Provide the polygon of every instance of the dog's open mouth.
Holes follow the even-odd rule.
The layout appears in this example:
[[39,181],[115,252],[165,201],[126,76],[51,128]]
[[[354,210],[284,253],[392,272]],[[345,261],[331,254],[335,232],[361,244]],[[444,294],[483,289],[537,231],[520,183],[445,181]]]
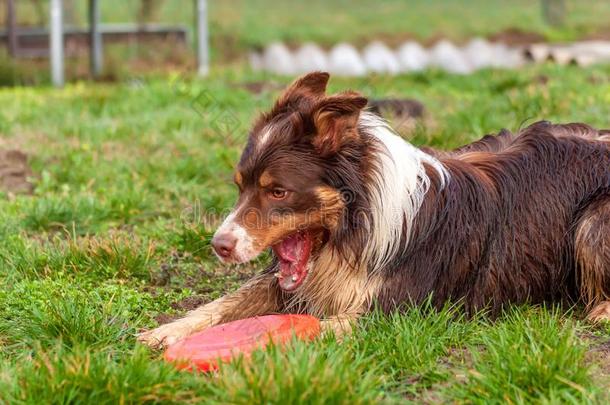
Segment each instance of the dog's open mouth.
[[276,274],[281,288],[286,291],[293,291],[301,285],[305,279],[308,271],[307,267],[312,248],[312,239],[308,232],[299,232],[289,236],[273,246],[274,251],[279,260],[279,270]]

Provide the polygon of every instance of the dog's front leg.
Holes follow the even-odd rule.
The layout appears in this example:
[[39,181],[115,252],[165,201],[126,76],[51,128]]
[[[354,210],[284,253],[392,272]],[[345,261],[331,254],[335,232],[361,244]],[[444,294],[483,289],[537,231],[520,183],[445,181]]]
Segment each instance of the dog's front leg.
[[170,345],[183,338],[218,323],[221,317],[222,311],[227,305],[225,302],[229,296],[224,296],[214,301],[204,305],[188,313],[185,317],[160,326],[154,329],[141,333],[137,336],[137,340],[154,348],[161,348]]
[[354,314],[343,314],[334,316],[321,320],[321,330],[322,334],[331,334],[339,340],[341,340],[345,335],[349,335],[352,331],[354,325],[358,318],[358,315]]
[[278,290],[277,283],[273,275],[266,273],[256,277],[233,293],[229,294],[189,312],[185,317],[138,335],[137,340],[154,348],[161,348],[172,344],[185,337],[219,323],[253,316],[266,314],[280,311],[280,301],[281,295]]

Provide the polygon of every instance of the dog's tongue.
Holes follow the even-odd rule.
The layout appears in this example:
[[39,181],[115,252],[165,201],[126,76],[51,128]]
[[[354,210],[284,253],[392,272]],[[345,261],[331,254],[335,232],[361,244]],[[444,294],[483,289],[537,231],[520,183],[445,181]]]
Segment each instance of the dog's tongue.
[[306,233],[296,233],[284,239],[273,247],[274,250],[279,259],[280,271],[276,273],[281,288],[287,291],[292,291],[302,284],[307,274],[307,266],[311,250],[312,242],[310,236]]

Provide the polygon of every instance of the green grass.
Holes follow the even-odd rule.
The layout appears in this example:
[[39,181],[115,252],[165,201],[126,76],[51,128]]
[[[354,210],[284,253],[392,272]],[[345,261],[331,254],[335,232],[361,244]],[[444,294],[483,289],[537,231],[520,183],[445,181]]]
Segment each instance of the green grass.
[[472,355],[473,369],[469,370],[466,382],[457,384],[448,392],[457,393],[457,397],[467,402],[487,404],[492,403],[504,403],[508,400],[517,403],[562,403],[567,402],[578,403],[593,402],[597,393],[588,376],[588,367],[584,360],[586,345],[578,339],[577,334],[579,327],[572,319],[562,319],[557,310],[551,311],[539,311],[515,310],[475,338],[475,346],[469,349]]
[[[283,84],[289,80],[232,68],[214,71],[207,80],[176,76],[147,77],[138,83],[94,84],[74,83],[59,91],[48,88],[0,88],[0,133],[3,147],[18,148],[29,154],[36,187],[32,196],[2,194],[0,209],[0,403],[392,403],[396,402],[517,403],[606,403],[610,382],[606,357],[598,355],[610,338],[609,327],[596,328],[579,321],[582,315],[541,308],[513,308],[494,322],[482,315],[467,320],[453,306],[437,312],[425,307],[385,317],[376,312],[361,320],[353,335],[340,343],[328,338],[309,344],[297,343],[286,352],[274,349],[256,354],[253,361],[226,366],[215,376],[176,372],[158,356],[135,343],[135,331],[155,326],[158,314],[180,315],[185,309],[184,298],[212,299],[236,287],[268,260],[266,256],[250,265],[221,267],[210,252],[209,239],[219,220],[231,207],[237,194],[229,179],[251,121],[258,112],[269,107],[278,92],[269,90],[255,96],[243,88],[243,83],[264,80]],[[581,68],[543,65],[512,72],[487,70],[465,77],[433,72],[389,78],[378,76],[362,79],[332,79],[331,91],[354,87],[369,96],[402,96],[418,98],[425,104],[429,115],[410,141],[449,149],[505,127],[514,131],[535,120],[583,121],[599,127],[610,127],[610,67]]]

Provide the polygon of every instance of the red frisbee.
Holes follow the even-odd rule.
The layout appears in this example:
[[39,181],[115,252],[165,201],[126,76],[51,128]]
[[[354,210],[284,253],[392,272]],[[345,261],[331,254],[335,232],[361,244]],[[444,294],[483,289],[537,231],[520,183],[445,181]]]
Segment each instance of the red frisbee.
[[249,318],[215,326],[181,340],[170,346],[166,351],[164,355],[165,360],[174,363],[179,369],[197,369],[201,371],[217,370],[219,362],[228,362],[236,356],[241,354],[247,357],[255,350],[264,346],[271,342],[278,345],[283,345],[290,341],[293,336],[300,340],[311,340],[320,334],[320,321],[313,316],[305,315],[287,314],[285,315],[271,315]]

